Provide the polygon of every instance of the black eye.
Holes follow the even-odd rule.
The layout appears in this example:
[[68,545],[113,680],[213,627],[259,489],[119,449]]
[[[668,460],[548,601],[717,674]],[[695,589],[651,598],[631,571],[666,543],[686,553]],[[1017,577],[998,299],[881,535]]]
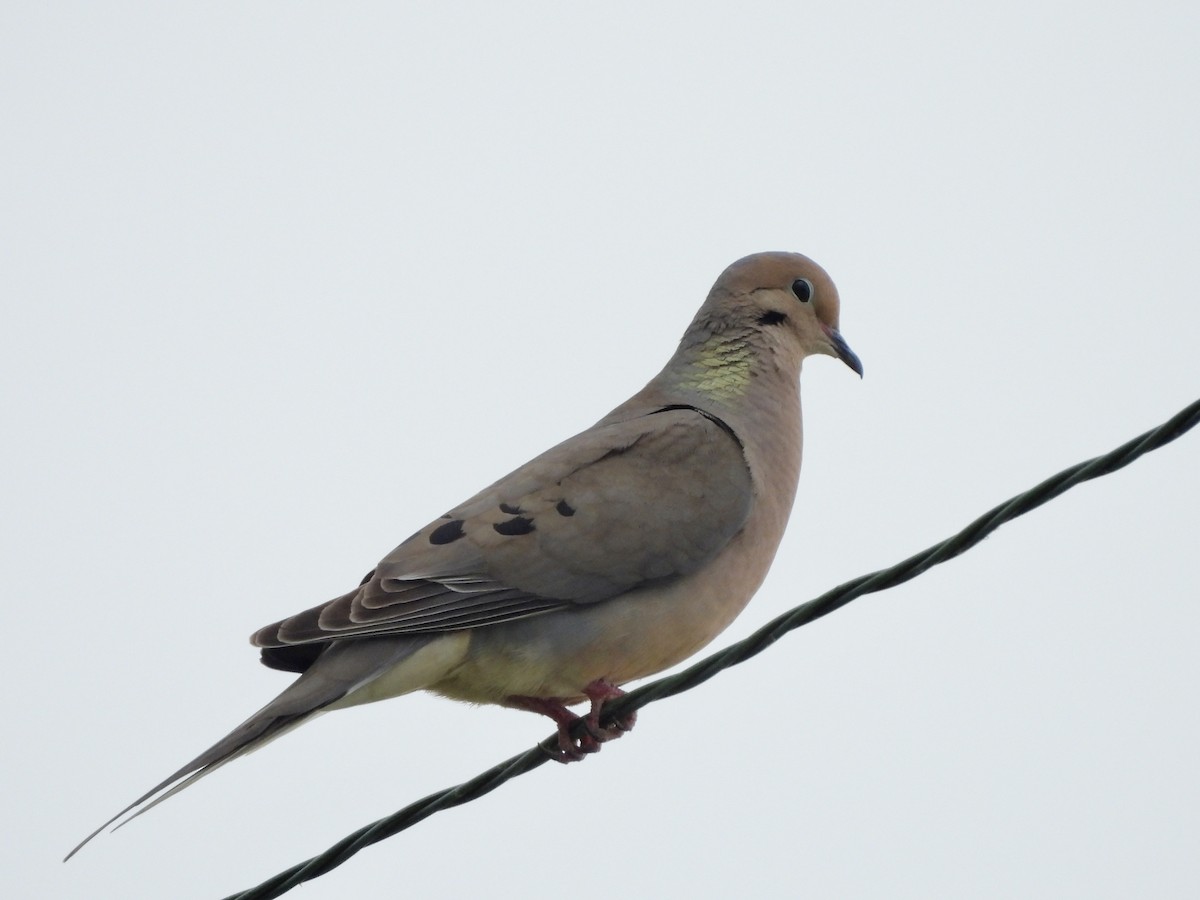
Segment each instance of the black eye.
[[814,290],[812,284],[806,279],[797,279],[792,283],[791,288],[793,292],[800,302],[805,303],[809,302],[813,296]]

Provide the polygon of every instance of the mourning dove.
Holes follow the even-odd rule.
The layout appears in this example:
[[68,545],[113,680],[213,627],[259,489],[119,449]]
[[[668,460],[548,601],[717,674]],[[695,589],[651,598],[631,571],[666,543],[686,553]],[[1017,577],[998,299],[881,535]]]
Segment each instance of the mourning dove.
[[[861,375],[863,366],[839,333],[839,298],[834,284],[819,265],[797,253],[770,252],[744,257],[722,272],[667,365],[643,389],[591,427],[536,457],[417,532],[386,556],[358,587],[335,599],[261,629],[251,637],[268,667],[302,674],[287,689],[228,735],[99,827],[70,854],[127,812],[130,819],[220,766],[326,711],[424,690],[459,700],[532,710],[551,716],[559,726],[558,759],[575,761],[632,725],[632,717],[602,729],[598,718],[604,701],[621,693],[619,686],[670,667],[702,648],[731,623],[764,580],[785,529],[797,487],[802,441],[799,377],[802,360],[813,353],[837,357]],[[566,707],[586,700],[592,703],[580,738],[570,734],[577,719]]]

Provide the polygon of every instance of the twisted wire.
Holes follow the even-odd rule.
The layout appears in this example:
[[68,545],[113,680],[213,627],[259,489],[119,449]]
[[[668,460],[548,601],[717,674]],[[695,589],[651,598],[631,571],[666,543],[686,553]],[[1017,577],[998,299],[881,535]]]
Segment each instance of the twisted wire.
[[[679,673],[646,684],[605,705],[600,724],[606,725],[648,704],[696,687],[724,670],[757,655],[786,634],[836,610],[863,595],[895,587],[971,549],[1000,526],[1052,500],[1080,483],[1117,471],[1147,453],[1177,439],[1200,422],[1200,400],[1195,401],[1161,425],[1103,455],[1072,466],[988,511],[951,537],[888,568],[855,578],[777,617],[741,641],[711,655]],[[428,796],[346,836],[324,852],[286,870],[251,889],[229,896],[223,900],[270,900],[341,865],[359,851],[404,830],[439,811],[477,799],[515,777],[527,773],[550,760],[552,750],[557,747],[557,735],[552,735],[540,744],[489,769],[466,782]]]

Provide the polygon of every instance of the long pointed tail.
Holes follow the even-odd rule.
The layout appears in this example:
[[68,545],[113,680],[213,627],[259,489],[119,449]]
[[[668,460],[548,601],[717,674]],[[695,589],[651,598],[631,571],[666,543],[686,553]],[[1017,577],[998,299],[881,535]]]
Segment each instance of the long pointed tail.
[[401,663],[429,641],[428,637],[405,637],[349,641],[332,644],[313,665],[277,697],[219,741],[166,778],[95,829],[66,855],[64,863],[107,827],[120,820],[115,830],[230,761],[259,748],[324,711],[327,707]]

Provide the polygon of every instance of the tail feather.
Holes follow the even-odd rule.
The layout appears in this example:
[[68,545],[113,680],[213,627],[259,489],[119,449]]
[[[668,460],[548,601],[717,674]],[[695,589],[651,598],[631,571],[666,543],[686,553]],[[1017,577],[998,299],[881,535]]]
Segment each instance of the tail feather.
[[430,636],[347,641],[331,644],[311,667],[278,696],[223,738],[149,790],[87,835],[63,860],[68,860],[101,832],[116,821],[115,830],[232,760],[251,752],[318,715],[327,707],[388,671],[429,642]]

